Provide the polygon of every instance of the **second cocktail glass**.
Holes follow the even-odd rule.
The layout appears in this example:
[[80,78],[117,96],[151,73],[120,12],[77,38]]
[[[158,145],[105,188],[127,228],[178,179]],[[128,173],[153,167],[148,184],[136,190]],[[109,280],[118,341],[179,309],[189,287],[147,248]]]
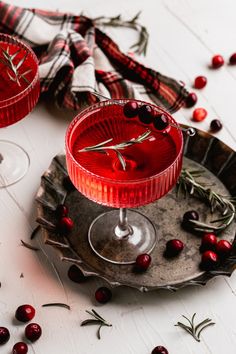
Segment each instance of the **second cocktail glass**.
[[[66,156],[68,172],[71,179],[76,188],[89,199],[97,203],[111,207],[118,208],[98,216],[92,223],[89,229],[88,237],[90,245],[98,256],[110,262],[120,264],[130,264],[134,263],[138,255],[144,253],[151,253],[157,241],[157,233],[153,222],[138,211],[126,209],[142,206],[155,201],[163,196],[174,186],[181,171],[182,163],[183,138],[182,133],[178,128],[171,126],[177,124],[169,114],[159,107],[141,101],[129,100],[124,99],[104,101],[89,107],[78,114],[69,126],[66,136]],[[149,121],[138,113],[144,106],[151,109],[153,118]],[[137,107],[137,113],[131,116],[125,113],[125,107],[130,104]],[[162,120],[160,125],[156,124],[158,120]]]
[[[5,34],[0,33],[0,128],[8,127],[22,119],[34,108],[38,100],[40,92],[40,88],[38,68],[38,61],[32,49],[23,42],[15,37]],[[0,140],[0,187],[5,187],[13,184],[20,180],[27,172],[29,165],[29,157],[27,153],[22,147],[15,143],[7,140]]]

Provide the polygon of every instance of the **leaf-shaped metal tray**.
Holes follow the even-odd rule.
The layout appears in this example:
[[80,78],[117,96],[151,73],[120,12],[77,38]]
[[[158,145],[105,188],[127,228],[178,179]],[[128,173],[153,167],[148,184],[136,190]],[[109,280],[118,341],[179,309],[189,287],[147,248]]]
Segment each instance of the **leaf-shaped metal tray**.
[[[151,204],[137,209],[149,217],[155,223],[159,238],[158,242],[152,253],[152,263],[148,271],[139,274],[134,272],[132,265],[117,265],[109,263],[101,259],[91,250],[87,238],[88,227],[95,217],[109,208],[94,203],[86,198],[73,188],[68,177],[64,155],[57,155],[53,160],[47,171],[42,175],[41,184],[36,197],[37,205],[37,221],[41,225],[45,242],[53,247],[58,251],[62,260],[77,264],[84,274],[88,276],[97,276],[106,280],[112,286],[126,285],[144,291],[162,288],[173,290],[189,285],[205,285],[208,280],[218,275],[231,275],[235,267],[236,261],[236,247],[233,247],[233,253],[214,271],[203,272],[199,267],[201,257],[199,250],[201,240],[199,236],[194,235],[181,228],[181,220],[184,213],[188,210],[194,209],[198,211],[203,222],[210,222],[212,216],[207,205],[195,198],[177,197],[175,189],[161,199]],[[236,153],[214,136],[198,130],[195,136],[185,140],[184,157],[184,167],[192,169],[199,169],[203,171],[201,181],[211,185],[212,189],[223,195],[236,195]],[[72,232],[64,238],[58,234],[55,227],[57,222],[55,211],[57,204],[65,203],[69,209],[69,215],[73,220],[75,225]],[[163,256],[166,241],[172,238],[181,239],[185,244],[184,250],[177,258],[167,259]],[[236,225],[234,221],[219,237],[226,239],[235,244],[234,238],[236,229]]]

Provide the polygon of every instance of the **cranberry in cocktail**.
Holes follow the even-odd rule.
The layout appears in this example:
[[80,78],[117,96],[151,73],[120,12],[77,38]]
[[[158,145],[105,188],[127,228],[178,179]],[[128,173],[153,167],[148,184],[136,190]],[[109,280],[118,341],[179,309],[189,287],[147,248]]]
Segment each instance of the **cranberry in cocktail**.
[[175,127],[176,123],[170,115],[158,106],[149,105],[153,113],[147,121],[143,112],[147,111],[147,102],[135,101],[138,106],[137,114],[133,116],[124,109],[130,100],[123,100],[110,100],[96,104],[86,109],[77,115],[69,127],[66,136],[66,156],[68,172],[71,179],[76,188],[89,199],[106,206],[118,208],[98,216],[91,224],[88,236],[91,247],[100,257],[113,263],[124,264],[134,263],[139,254],[150,253],[156,244],[157,236],[154,224],[146,216],[135,210],[125,209],[142,206],[155,201],[165,195],[175,184],[180,173],[182,162],[183,139],[181,131]]

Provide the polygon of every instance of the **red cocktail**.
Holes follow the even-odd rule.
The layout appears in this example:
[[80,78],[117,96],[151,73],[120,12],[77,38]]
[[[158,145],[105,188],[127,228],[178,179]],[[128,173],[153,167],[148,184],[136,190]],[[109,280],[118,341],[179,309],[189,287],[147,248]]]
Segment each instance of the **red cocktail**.
[[[138,114],[131,118],[126,116],[124,112],[124,106],[129,100],[112,100],[99,103],[90,107],[78,114],[68,128],[66,139],[66,152],[68,172],[73,183],[79,191],[94,202],[121,209],[102,214],[92,224],[89,231],[89,242],[95,252],[103,258],[114,263],[133,263],[138,254],[150,252],[156,244],[156,231],[152,222],[138,212],[129,210],[126,215],[126,208],[142,206],[157,200],[167,193],[175,184],[180,172],[182,164],[182,153],[183,143],[182,134],[180,130],[169,125],[175,123],[174,119],[159,107],[152,105],[147,105],[152,108],[153,116],[149,124],[143,123]],[[166,123],[160,131],[156,122],[161,116],[166,119]],[[140,101],[134,102],[140,108],[147,104]]]
[[[38,99],[40,91],[38,68],[38,62],[36,57],[32,50],[21,41],[11,36],[4,34],[0,34],[0,128],[8,126],[13,124],[25,117],[34,107]],[[1,163],[0,165],[1,185],[4,186],[13,184],[24,176],[29,166],[29,158],[27,154],[22,148],[15,144],[7,141],[1,140],[0,145]]]

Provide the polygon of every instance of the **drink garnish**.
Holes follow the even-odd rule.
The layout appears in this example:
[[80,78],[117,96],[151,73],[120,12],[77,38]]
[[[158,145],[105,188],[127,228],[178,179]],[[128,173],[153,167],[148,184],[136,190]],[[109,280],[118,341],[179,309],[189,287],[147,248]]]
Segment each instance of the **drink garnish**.
[[7,74],[11,81],[16,82],[20,87],[21,85],[19,80],[22,78],[25,82],[29,84],[30,83],[28,79],[24,76],[33,71],[30,69],[27,70],[22,73],[19,72],[19,69],[25,61],[27,54],[23,57],[20,60],[17,64],[12,61],[16,58],[16,57],[21,51],[20,49],[15,52],[16,53],[10,54],[9,49],[9,45],[6,50],[4,49],[0,46],[4,59],[0,57],[0,62],[10,69],[10,70],[11,71],[7,70]]
[[115,145],[105,145],[109,143],[114,139],[112,138],[111,138],[105,141],[92,146],[86,147],[78,151],[79,152],[99,151],[103,153],[107,150],[112,150],[116,153],[119,160],[123,168],[123,170],[126,170],[126,164],[125,160],[123,156],[119,150],[122,150],[137,143],[142,143],[143,141],[148,139],[148,136],[150,139],[151,130],[147,130],[142,134],[137,137],[138,138],[133,138],[130,140],[119,143]]
[[[193,231],[206,232],[220,232],[224,230],[232,223],[235,218],[236,212],[236,198],[229,196],[223,196],[219,194],[207,186],[202,185],[201,183],[196,180],[196,178],[201,176],[202,171],[190,171],[186,169],[183,169],[179,177],[177,184],[177,193],[182,191],[186,196],[187,192],[188,194],[197,196],[201,199],[205,200],[209,204],[212,213],[218,209],[223,214],[220,218],[211,221],[211,225],[210,225],[201,221],[192,219],[188,221],[188,225],[192,227]],[[219,225],[212,225],[215,223],[219,223]]]

